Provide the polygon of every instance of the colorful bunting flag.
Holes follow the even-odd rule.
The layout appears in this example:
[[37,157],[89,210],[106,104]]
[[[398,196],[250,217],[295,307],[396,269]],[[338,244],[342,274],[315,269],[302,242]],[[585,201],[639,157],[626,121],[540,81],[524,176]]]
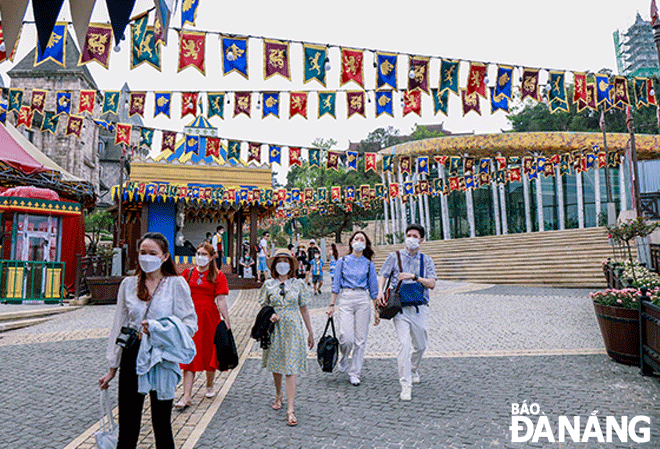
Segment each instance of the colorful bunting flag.
[[220,139],[216,137],[206,137],[206,146],[205,157],[209,157],[209,156],[219,164],[224,163],[224,157],[221,157],[221,150],[220,152],[221,144]]
[[647,78],[643,78],[635,77],[634,80],[635,105],[636,108],[643,106],[648,106],[649,102],[648,101]]
[[394,155],[383,155],[383,172],[386,173],[394,173]]
[[318,107],[318,117],[320,118],[326,114],[330,115],[331,117],[336,118],[336,92],[332,91],[330,92],[327,91],[318,93],[319,98]]
[[610,103],[610,94],[611,86],[609,83],[609,76],[606,74],[600,74],[598,73],[594,75],[595,79],[597,99],[596,98],[597,106],[604,102]]
[[171,104],[171,92],[167,92],[155,91],[154,108],[154,118],[161,114],[165,115],[166,117],[170,118]]
[[57,127],[59,122],[59,115],[58,115],[51,111],[46,111],[42,122],[41,131],[47,131],[54,135],[56,134]]
[[341,202],[341,187],[337,186],[332,186],[331,189],[331,201],[334,202]]
[[271,164],[276,163],[280,165],[281,165],[281,146],[269,145],[269,163]]
[[308,156],[309,160],[310,168],[316,167],[317,168],[321,168],[321,164],[320,151],[319,149],[309,149],[308,152],[309,152]]
[[417,158],[417,173],[420,174],[425,174],[429,175],[429,171],[428,156],[421,156]]
[[448,116],[449,90],[450,89],[446,89],[442,91],[439,89],[432,89],[432,95],[434,107],[434,115],[437,115],[438,112],[442,112],[446,116]]
[[509,111],[509,98],[504,95],[497,96],[495,92],[496,87],[489,87],[490,92],[491,106],[491,114],[494,114],[496,111],[501,110],[508,113]]
[[539,93],[539,88],[538,84],[539,78],[539,69],[524,68],[522,74],[522,80],[520,88],[521,92],[521,101],[528,97],[533,99],[537,101],[537,102],[541,100]]
[[318,81],[322,86],[326,87],[326,73],[325,64],[327,57],[327,47],[308,44],[303,44],[304,72],[304,82],[305,84],[314,79]]
[[466,89],[462,89],[461,92],[462,107],[463,111],[463,116],[465,116],[468,112],[473,111],[480,115],[481,115],[480,106],[480,101],[477,92],[469,94]]
[[487,65],[477,62],[471,62],[470,65],[466,90],[468,96],[473,95],[471,94],[476,93],[485,98],[486,98],[486,87],[485,80]]
[[393,199],[395,199],[399,197],[399,184],[397,183],[390,183],[389,186],[389,197]]
[[[498,65],[497,76],[495,85],[494,94],[495,100],[499,102],[500,98],[505,96],[508,100],[512,100],[512,90],[513,68],[512,66],[504,65]],[[491,97],[493,96],[493,92],[491,92]]]
[[319,202],[327,202],[327,188],[325,187],[319,187],[317,190],[317,197]]
[[221,36],[223,56],[223,73],[226,75],[234,71],[238,72],[248,80],[248,65],[247,61],[248,49],[248,38],[241,38]]
[[244,91],[242,92],[235,92],[234,108],[234,112],[233,116],[235,117],[241,114],[245,114],[247,117],[251,117],[251,101],[252,93],[249,91]]
[[520,167],[513,167],[515,168],[510,168],[507,172],[507,180],[510,182],[521,182],[522,180],[521,171]]
[[128,116],[131,117],[136,114],[143,118],[144,118],[144,113],[146,98],[146,92],[131,92],[129,98],[129,107]]
[[407,197],[414,195],[414,185],[412,181],[407,181],[403,183],[403,194],[404,198]]
[[596,88],[595,84],[591,83],[588,83],[586,88],[587,92],[587,100],[586,104],[590,109],[595,111],[597,110],[596,97]]
[[416,114],[421,117],[421,89],[410,91],[411,90],[404,91],[403,96],[404,105],[403,108],[403,117],[412,112]]
[[473,190],[475,187],[475,178],[472,173],[468,173],[464,175],[464,181],[466,190]]
[[206,33],[193,31],[181,30],[179,33],[179,55],[178,72],[179,72],[188,67],[193,66],[203,75],[205,75],[205,41]]
[[268,79],[274,75],[278,74],[290,81],[289,42],[267,39],[263,39],[264,47],[264,58],[263,62],[264,72],[264,80]]
[[301,117],[307,118],[307,92],[290,92],[290,103],[289,118],[293,118],[297,114],[303,116]]
[[36,110],[43,114],[44,108],[45,107],[47,91],[39,89],[32,89],[32,96],[30,108],[33,110]]
[[574,91],[573,102],[577,103],[581,100],[586,103],[587,99],[587,95],[586,86],[587,86],[586,73],[582,72],[574,72]]
[[350,81],[357,83],[360,87],[364,87],[363,78],[363,51],[359,50],[354,50],[345,48],[341,48],[341,77],[340,86],[342,86]]
[[181,118],[185,117],[186,115],[191,114],[194,118],[197,114],[198,92],[181,92],[182,99],[181,112]]
[[622,109],[626,106],[630,105],[630,102],[628,93],[627,78],[622,76],[615,76],[613,84],[614,88],[614,96],[613,103],[615,107]]
[[132,125],[128,124],[121,123],[117,123],[116,128],[115,145],[126,144],[124,145],[130,146],[130,142]]
[[[121,91],[104,91],[104,101],[103,105],[102,114],[111,113],[117,116],[119,107]],[[69,102],[71,98],[69,93]],[[58,103],[60,101],[58,98]]]
[[346,91],[347,101],[347,119],[356,114],[366,117],[365,108],[365,91],[360,90],[360,91]]
[[14,111],[18,114],[22,105],[23,93],[24,93],[23,89],[17,89],[13,88],[9,90],[9,101],[8,110],[9,112]]
[[182,29],[187,23],[195,27],[196,21],[197,12],[199,5],[199,0],[183,0],[181,7],[181,25]]
[[345,187],[345,202],[351,202],[355,200],[355,187],[350,185]]
[[549,71],[549,81],[550,87],[548,97],[550,104],[551,112],[555,112],[561,110],[569,112],[568,102],[565,84],[565,73],[560,71]]
[[257,164],[261,164],[261,143],[251,142],[249,143],[248,152],[248,157],[247,161],[248,163],[253,161],[257,163]]
[[81,113],[86,112],[93,116],[95,100],[96,90],[81,90],[79,95],[79,99],[78,114],[83,114]]
[[162,131],[161,153],[168,151],[173,154],[175,150],[176,136],[176,132],[170,131]]
[[377,68],[376,73],[376,86],[378,90],[387,86],[393,89],[397,90],[397,54],[393,53],[377,52],[376,55],[376,64]]
[[358,153],[353,151],[348,151],[346,152],[347,158],[347,167],[348,171],[354,170],[357,171],[357,169]]
[[[19,37],[18,35],[15,41],[14,46],[9,56],[9,58],[7,58],[7,48],[4,49],[6,50],[0,51],[0,63],[3,62],[8,59],[11,61],[13,61],[18,43],[20,35],[20,29],[19,32]],[[4,37],[2,28],[0,23],[0,43],[4,43]]]
[[436,163],[437,164],[444,167],[449,157],[445,155],[442,155],[438,156],[434,156],[434,159]]
[[225,92],[208,92],[207,95],[207,107],[208,113],[207,117],[210,118],[214,116],[219,116],[222,120],[224,117],[224,110]]
[[148,148],[150,151],[153,143],[154,130],[151,128],[142,127],[140,130],[139,145],[141,147]]
[[657,106],[654,84],[653,79],[648,78],[650,79],[647,79],[647,87],[648,101],[649,105]]
[[291,167],[295,165],[298,166],[302,166],[301,153],[301,148],[297,147],[289,147],[289,166]]
[[68,118],[65,134],[65,136],[74,135],[79,138],[80,138],[82,130],[83,122],[83,117],[74,115],[69,115]]
[[461,162],[461,157],[457,156],[450,156],[449,159],[449,176],[457,176],[458,174]]
[[328,151],[327,163],[326,168],[328,169],[332,169],[336,171],[338,171],[339,163],[339,159],[340,153],[335,151]]
[[154,26],[147,26],[148,14],[146,14],[136,19],[131,26],[131,70],[145,62],[160,71],[161,69],[161,42],[156,39]]
[[113,132],[115,129],[115,125],[111,122],[107,120],[100,119],[96,119],[92,118],[93,122],[98,126],[109,132]]
[[438,93],[443,93],[446,91],[450,91],[459,96],[459,77],[460,61],[456,60],[450,60],[442,59],[441,62],[439,86]]
[[371,169],[371,171],[376,172],[376,158],[377,154],[375,153],[365,153],[365,173],[368,173]]
[[95,61],[107,69],[109,64],[110,50],[112,39],[112,27],[110,24],[98,23],[90,23],[87,32],[84,46],[80,54],[78,65],[86,64]]
[[399,158],[400,172],[403,176],[405,174],[412,175],[412,168],[411,157],[407,156],[403,156]]
[[409,61],[408,91],[420,90],[428,94],[429,92],[428,73],[430,57],[410,56]]
[[237,163],[241,160],[241,141],[228,140],[228,159],[230,162]]
[[65,66],[65,45],[67,37],[67,22],[57,22],[54,27],[46,46],[46,47],[42,54],[41,45],[36,45],[34,66],[35,67],[46,61],[50,60],[64,68]]
[[72,96],[71,92],[57,91],[56,94],[56,116],[63,113],[68,115],[71,111],[71,96]]
[[480,185],[485,185],[490,183],[490,158],[481,158],[479,163],[478,176],[479,181]]
[[262,95],[263,110],[262,114],[262,118],[272,115],[275,117],[279,118],[280,92],[263,92]]
[[25,105],[20,108],[18,115],[16,127],[22,125],[29,129],[32,125],[33,115],[34,117],[34,112],[29,106]]
[[387,114],[393,117],[393,91],[389,90],[384,91],[376,91],[375,94],[376,99],[375,103],[376,113],[376,118],[383,114]]

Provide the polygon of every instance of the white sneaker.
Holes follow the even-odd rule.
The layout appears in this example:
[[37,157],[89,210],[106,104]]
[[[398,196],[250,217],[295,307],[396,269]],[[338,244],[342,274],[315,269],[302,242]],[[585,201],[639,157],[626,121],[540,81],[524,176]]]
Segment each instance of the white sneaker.
[[360,385],[360,381],[359,377],[355,376],[350,376],[349,380],[351,384],[351,385],[356,386]]
[[420,375],[416,372],[412,374],[411,379],[412,384],[418,384],[421,382],[420,377]]
[[411,401],[411,394],[412,386],[402,385],[402,388],[400,396],[400,400],[403,401]]

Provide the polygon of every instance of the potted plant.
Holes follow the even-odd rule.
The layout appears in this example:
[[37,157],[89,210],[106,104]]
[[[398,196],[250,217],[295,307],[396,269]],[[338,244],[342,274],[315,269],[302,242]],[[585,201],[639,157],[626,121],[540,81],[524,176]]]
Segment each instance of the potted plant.
[[[643,295],[640,289],[631,287],[622,289],[608,289],[604,291],[594,292],[590,294],[607,353],[613,359],[618,362],[630,365],[639,365],[640,359],[639,314],[639,304]],[[647,294],[655,305],[660,305],[660,282],[656,287],[650,288]]]
[[624,245],[630,265],[630,274],[633,282],[637,283],[636,270],[632,254],[631,245],[631,241],[635,240],[638,238],[644,238],[651,234],[655,229],[660,228],[660,223],[648,223],[645,217],[641,216],[632,220],[628,220],[606,227],[609,233],[609,237],[616,243]]
[[101,241],[104,234],[108,234],[108,230],[112,225],[112,215],[107,212],[96,211],[85,218],[85,226],[86,236],[89,241],[87,250],[88,256],[86,262],[88,266],[85,270],[86,275],[84,279],[91,294],[90,303],[97,304],[108,304],[116,302],[119,286],[124,277],[122,276],[111,276],[111,271],[113,255],[113,250],[111,246],[102,244]]

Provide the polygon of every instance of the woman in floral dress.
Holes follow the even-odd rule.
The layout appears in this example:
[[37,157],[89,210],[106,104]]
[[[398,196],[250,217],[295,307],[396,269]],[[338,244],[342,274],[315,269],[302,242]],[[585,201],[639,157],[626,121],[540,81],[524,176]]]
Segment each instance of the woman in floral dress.
[[[287,250],[279,250],[267,261],[273,277],[265,282],[260,293],[259,302],[261,306],[272,306],[276,312],[271,316],[271,321],[275,323],[271,338],[270,346],[263,353],[262,366],[272,372],[276,391],[276,397],[272,405],[273,409],[278,410],[282,408],[282,377],[286,376],[287,408],[287,424],[294,427],[298,423],[294,411],[294,404],[296,388],[296,376],[307,370],[307,356],[306,347],[313,348],[314,341],[309,312],[307,307],[308,293],[303,281],[295,278],[298,262]],[[308,333],[306,346],[303,329],[303,321]]]

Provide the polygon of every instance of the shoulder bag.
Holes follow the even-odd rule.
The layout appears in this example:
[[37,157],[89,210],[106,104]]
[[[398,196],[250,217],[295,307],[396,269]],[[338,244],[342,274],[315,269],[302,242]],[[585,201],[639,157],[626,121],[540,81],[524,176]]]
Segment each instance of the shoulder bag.
[[[339,343],[336,336],[333,318],[329,317],[327,321],[323,335],[319,341],[317,347],[317,359],[322,371],[325,372],[332,372],[338,360],[338,351]],[[332,328],[332,336],[326,334],[330,325]]]
[[[396,288],[390,288],[391,280],[391,276],[390,274],[385,292],[386,305],[378,307],[379,314],[380,318],[387,319],[391,319],[402,310],[400,294],[401,280],[398,281]],[[402,264],[399,251],[397,249],[396,253],[400,274],[402,271]]]

